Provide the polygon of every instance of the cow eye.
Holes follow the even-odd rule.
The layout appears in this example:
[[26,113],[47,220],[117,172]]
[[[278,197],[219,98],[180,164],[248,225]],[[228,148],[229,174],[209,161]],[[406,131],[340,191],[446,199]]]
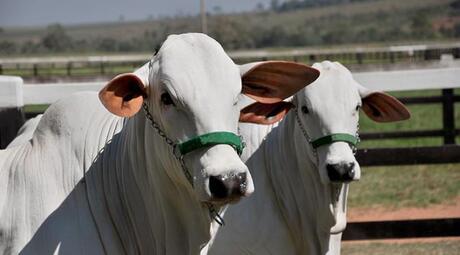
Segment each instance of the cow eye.
[[355,110],[358,111],[361,109],[361,105],[359,104],[357,105]]
[[301,110],[304,114],[308,114],[309,112],[309,110],[307,106],[303,106],[302,105]]
[[175,105],[174,102],[171,97],[167,92],[164,92],[161,96],[161,100],[162,104],[167,105]]

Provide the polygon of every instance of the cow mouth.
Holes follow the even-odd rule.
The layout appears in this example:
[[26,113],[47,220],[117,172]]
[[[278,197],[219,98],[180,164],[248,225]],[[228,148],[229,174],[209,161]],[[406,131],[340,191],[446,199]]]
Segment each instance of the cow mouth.
[[331,212],[334,217],[335,221],[335,225],[331,227],[330,232],[332,234],[336,234],[340,233],[344,231],[346,227],[347,221],[346,217],[347,203],[348,184],[344,183],[335,183],[330,185],[331,194]]
[[210,204],[217,206],[224,206],[228,204],[234,204],[240,201],[242,197],[240,196],[230,196],[232,197],[222,198],[211,198],[203,203]]

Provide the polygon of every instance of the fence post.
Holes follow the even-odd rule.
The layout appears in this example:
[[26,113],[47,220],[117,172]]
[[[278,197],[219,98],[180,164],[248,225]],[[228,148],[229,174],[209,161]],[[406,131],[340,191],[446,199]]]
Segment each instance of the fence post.
[[68,62],[67,65],[67,76],[70,76],[71,74],[72,62]]
[[1,63],[0,65],[0,75],[4,74],[3,73],[3,67]]
[[100,63],[100,72],[101,74],[105,74],[104,62],[102,60]]
[[356,54],[356,59],[358,63],[358,64],[362,64],[363,62],[363,53],[359,52],[357,53]]
[[442,90],[443,110],[443,120],[444,140],[444,144],[455,144],[455,129],[454,96],[454,90],[452,89],[444,89]]
[[38,76],[38,69],[37,64],[33,64],[33,76],[36,76],[34,77]]
[[23,81],[20,77],[8,76],[0,76],[0,145],[0,149],[4,149],[15,137],[19,128],[23,125],[24,121],[23,104]]

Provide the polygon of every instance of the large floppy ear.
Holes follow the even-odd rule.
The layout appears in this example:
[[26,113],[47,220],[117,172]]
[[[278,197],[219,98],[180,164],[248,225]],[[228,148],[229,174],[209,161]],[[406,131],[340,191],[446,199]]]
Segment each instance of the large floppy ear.
[[130,117],[137,113],[140,109],[142,105],[144,99],[147,95],[146,94],[145,87],[142,81],[136,74],[132,73],[125,73],[117,76],[108,83],[99,93],[99,97],[102,103],[106,109],[112,113],[121,117]]
[[306,65],[287,61],[267,61],[263,62],[250,63],[240,66],[240,73],[242,77],[242,93],[261,103],[269,104],[279,102],[293,95],[298,91],[314,81],[319,77],[319,71]]
[[244,108],[240,111],[240,115],[239,122],[245,122],[254,123],[267,125],[272,124],[281,120],[288,112],[294,105],[289,102],[280,101],[276,103],[271,104],[267,104],[258,102],[256,102]]
[[383,92],[371,91],[363,87],[361,85],[359,89],[363,104],[362,108],[366,115],[371,119],[377,122],[392,122],[406,120],[410,118],[410,112],[400,101],[393,97]]

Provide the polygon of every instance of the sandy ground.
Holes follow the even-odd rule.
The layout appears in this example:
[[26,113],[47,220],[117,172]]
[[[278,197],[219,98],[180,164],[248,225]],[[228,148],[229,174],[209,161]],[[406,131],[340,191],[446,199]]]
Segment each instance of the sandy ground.
[[444,204],[431,206],[426,208],[400,208],[400,209],[377,207],[378,208],[350,208],[347,214],[348,222],[378,221],[397,220],[410,220],[417,219],[440,218],[453,218],[460,217],[460,196],[459,196],[448,204]]

